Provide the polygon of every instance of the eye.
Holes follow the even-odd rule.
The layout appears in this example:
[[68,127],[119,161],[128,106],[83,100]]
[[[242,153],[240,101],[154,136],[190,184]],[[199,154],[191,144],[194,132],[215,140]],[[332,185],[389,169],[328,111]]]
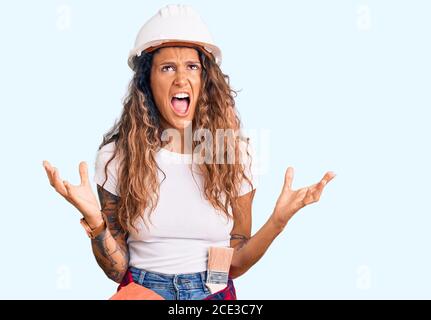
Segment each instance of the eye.
[[199,70],[200,66],[197,64],[190,64],[189,67],[193,70]]
[[161,70],[162,70],[162,72],[170,71],[169,70],[170,67],[173,71],[174,69],[175,68],[171,65],[165,65],[167,66],[163,66]]

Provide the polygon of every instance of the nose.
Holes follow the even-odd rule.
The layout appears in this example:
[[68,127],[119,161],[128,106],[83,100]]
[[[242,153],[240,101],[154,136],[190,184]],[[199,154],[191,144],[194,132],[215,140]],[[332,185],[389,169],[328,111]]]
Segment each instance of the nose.
[[176,74],[176,76],[174,84],[180,87],[183,86],[187,83],[187,79],[186,74],[184,71],[180,70],[178,70]]

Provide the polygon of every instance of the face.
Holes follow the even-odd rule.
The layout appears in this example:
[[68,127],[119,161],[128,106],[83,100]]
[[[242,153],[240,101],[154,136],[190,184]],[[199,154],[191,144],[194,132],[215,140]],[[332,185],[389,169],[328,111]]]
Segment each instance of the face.
[[150,83],[155,103],[159,110],[162,116],[161,123],[163,128],[173,128],[181,130],[191,123],[194,116],[195,110],[201,87],[201,68],[202,68],[197,50],[192,48],[176,47],[164,47],[154,54],[150,79]]

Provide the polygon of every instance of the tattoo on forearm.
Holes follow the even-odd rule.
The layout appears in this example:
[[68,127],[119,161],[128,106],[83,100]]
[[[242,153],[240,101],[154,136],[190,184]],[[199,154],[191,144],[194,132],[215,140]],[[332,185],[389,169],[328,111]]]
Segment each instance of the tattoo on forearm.
[[108,228],[104,231],[92,241],[93,252],[97,262],[109,278],[117,282],[120,282],[123,275],[126,271],[128,267],[129,257],[128,249],[126,240],[127,235],[118,223],[117,214],[118,197],[103,189],[98,184],[97,189],[102,208],[102,211],[105,216],[107,222]]
[[250,238],[246,236],[241,234],[231,234],[231,240],[241,240],[235,245],[235,249],[238,251],[244,247],[247,243],[249,239]]

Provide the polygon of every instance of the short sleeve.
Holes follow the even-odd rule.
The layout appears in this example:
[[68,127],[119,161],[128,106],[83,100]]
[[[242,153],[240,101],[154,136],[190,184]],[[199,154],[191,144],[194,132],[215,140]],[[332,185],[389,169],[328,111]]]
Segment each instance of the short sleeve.
[[119,192],[117,190],[118,164],[116,157],[108,164],[107,171],[107,179],[105,184],[103,185],[106,177],[105,174],[105,168],[106,164],[111,158],[115,151],[115,142],[110,143],[105,145],[97,152],[95,163],[95,172],[93,180],[95,183],[101,186],[109,192],[117,196],[118,196]]
[[[245,166],[244,170],[244,174],[252,181],[253,187],[251,187],[248,181],[244,177],[241,184],[239,196],[246,194],[257,188],[258,184],[258,168],[255,153],[254,147],[253,147],[250,139],[247,148],[247,142],[240,140],[240,151],[241,163]],[[248,155],[247,153],[248,150]]]

